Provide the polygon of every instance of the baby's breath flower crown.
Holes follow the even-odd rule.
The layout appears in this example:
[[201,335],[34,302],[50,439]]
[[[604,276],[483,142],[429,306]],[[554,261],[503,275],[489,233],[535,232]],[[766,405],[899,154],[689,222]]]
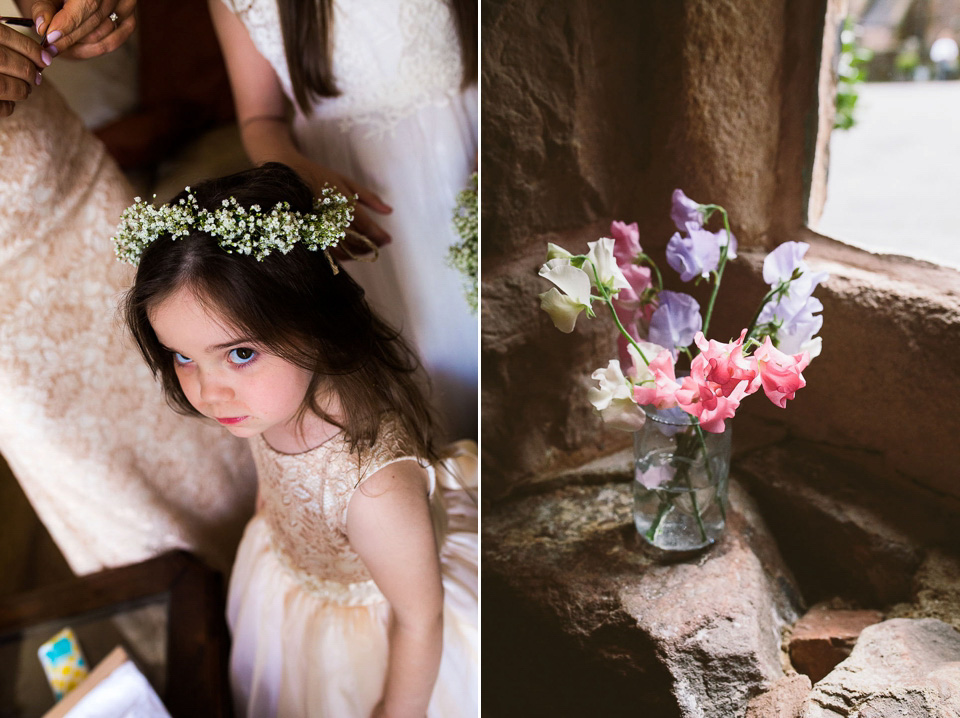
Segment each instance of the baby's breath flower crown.
[[345,196],[328,187],[323,188],[320,198],[314,198],[314,213],[291,212],[289,203],[281,202],[265,213],[257,204],[245,209],[232,197],[222,201],[222,207],[212,211],[201,209],[191,190],[186,187],[187,196],[174,203],[157,207],[136,196],[135,203],[123,212],[114,242],[117,258],[136,266],[145,248],[161,236],[168,235],[174,240],[195,232],[204,232],[217,239],[219,245],[227,252],[252,255],[259,261],[276,250],[285,255],[299,242],[312,251],[329,249],[345,237],[347,228],[353,220],[353,205]]

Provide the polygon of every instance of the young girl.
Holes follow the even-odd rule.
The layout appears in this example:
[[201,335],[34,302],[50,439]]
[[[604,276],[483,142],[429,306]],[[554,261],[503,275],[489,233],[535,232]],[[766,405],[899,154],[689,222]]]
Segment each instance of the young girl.
[[352,217],[344,199],[328,190],[315,204],[311,190],[287,166],[271,164],[185,190],[169,205],[156,211],[140,203],[129,210],[117,238],[119,256],[139,263],[135,282],[126,299],[125,316],[144,356],[175,408],[217,421],[232,434],[250,439],[259,474],[258,512],[246,528],[229,584],[228,619],[233,635],[231,674],[238,715],[256,717],[476,716],[477,710],[477,555],[476,504],[458,484],[476,484],[476,446],[464,441],[443,460],[432,450],[430,414],[413,378],[417,360],[399,335],[371,312],[358,285],[344,271],[337,272],[326,251]]

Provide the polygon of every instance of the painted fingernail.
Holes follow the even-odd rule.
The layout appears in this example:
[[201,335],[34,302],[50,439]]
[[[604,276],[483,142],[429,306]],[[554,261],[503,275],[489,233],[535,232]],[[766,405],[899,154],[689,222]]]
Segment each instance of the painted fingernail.
[[47,35],[46,39],[48,44],[55,42],[62,37],[62,31],[53,31]]
[[37,34],[42,35],[42,29],[44,18],[41,16],[36,19],[36,30]]
[[45,50],[41,50],[41,60],[46,66],[50,66],[52,62],[52,58],[50,54]]
[[36,77],[35,84],[39,86],[40,85],[42,80],[42,76],[40,72],[36,72]]
[[49,45],[47,48],[48,53],[49,52],[50,56],[54,57],[58,55],[59,54],[59,50],[53,45]]

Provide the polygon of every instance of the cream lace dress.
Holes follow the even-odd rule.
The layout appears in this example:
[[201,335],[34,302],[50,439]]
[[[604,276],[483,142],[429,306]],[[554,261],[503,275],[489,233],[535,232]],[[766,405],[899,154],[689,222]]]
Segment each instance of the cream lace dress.
[[229,568],[242,528],[253,508],[255,480],[246,443],[171,411],[116,315],[118,294],[132,282],[132,268],[116,261],[111,240],[123,209],[132,201],[132,191],[100,142],[87,132],[49,83],[42,84],[8,118],[0,119],[0,416],[0,451],[73,570],[79,574],[140,561],[175,547],[193,550],[224,571]]
[[[259,476],[262,507],[248,525],[240,546],[229,587],[228,618],[233,638],[231,672],[237,716],[249,718],[367,718],[382,694],[387,666],[389,605],[348,543],[345,528],[349,500],[365,479],[388,464],[411,458],[411,450],[393,422],[385,422],[375,446],[359,455],[349,450],[340,434],[306,453],[291,455],[276,452],[258,435],[251,442]],[[440,670],[428,710],[429,718],[454,718],[478,715],[478,638],[477,629],[478,549],[476,504],[461,487],[477,485],[476,444],[459,441],[436,467],[428,467],[431,483],[431,506],[440,554],[444,596],[443,651]]]
[[[478,323],[463,297],[461,275],[446,264],[447,249],[459,240],[451,224],[457,193],[466,186],[477,159],[477,87],[461,89],[462,67],[454,17],[444,0],[333,0],[333,70],[340,96],[319,100],[308,117],[297,110],[292,129],[301,151],[316,162],[340,172],[377,192],[394,210],[392,214],[372,216],[394,239],[374,264],[351,263],[347,270],[361,283],[376,310],[415,344],[433,385],[433,397],[443,415],[442,425],[455,437],[477,437]],[[287,96],[293,98],[276,0],[224,0],[245,24],[257,49],[271,64]]]

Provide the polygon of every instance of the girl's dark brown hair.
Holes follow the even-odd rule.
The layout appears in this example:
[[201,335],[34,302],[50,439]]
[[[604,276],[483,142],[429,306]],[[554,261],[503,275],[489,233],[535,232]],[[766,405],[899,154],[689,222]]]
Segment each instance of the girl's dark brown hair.
[[[210,235],[198,231],[175,241],[163,234],[143,251],[133,287],[127,292],[122,306],[123,316],[154,376],[160,379],[169,404],[180,413],[198,415],[184,394],[175,373],[173,356],[160,343],[150,323],[149,311],[179,289],[188,289],[228,320],[231,328],[276,355],[313,374],[300,413],[301,418],[308,410],[342,429],[353,450],[373,444],[385,413],[395,414],[414,443],[420,459],[434,459],[432,415],[415,377],[420,362],[401,336],[370,310],[361,287],[343,270],[335,275],[325,254],[297,245],[288,254],[272,253],[259,262],[249,255],[226,253]],[[231,195],[244,208],[256,204],[266,210],[285,200],[293,211],[312,212],[313,193],[291,168],[278,163],[269,163],[257,168],[197,184],[192,191],[202,209],[215,210]],[[332,390],[340,401],[339,416],[330,416],[320,403],[321,391]],[[183,191],[173,202],[187,195]]]
[[[297,104],[304,113],[310,114],[312,101],[319,98],[339,95],[332,69],[332,26],[334,21],[333,0],[280,0],[278,4],[288,69]],[[457,26],[463,66],[463,86],[475,83],[477,78],[478,16],[477,0],[448,0]]]

